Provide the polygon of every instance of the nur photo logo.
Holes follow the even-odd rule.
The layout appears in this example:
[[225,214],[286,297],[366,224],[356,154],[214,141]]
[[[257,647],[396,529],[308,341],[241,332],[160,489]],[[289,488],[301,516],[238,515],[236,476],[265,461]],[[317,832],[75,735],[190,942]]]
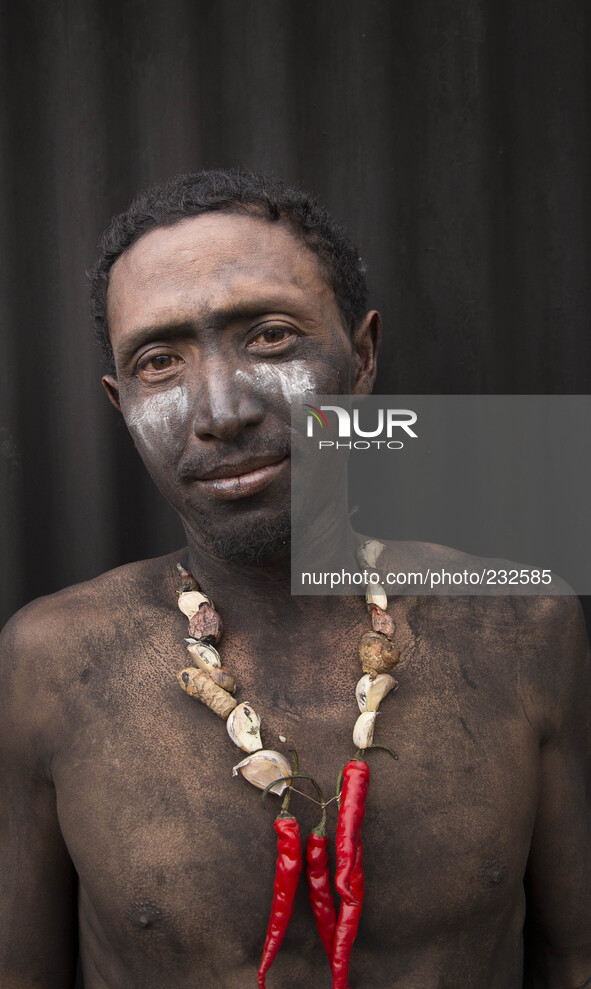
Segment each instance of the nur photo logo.
[[[333,405],[324,405],[317,407],[304,403],[303,407],[307,412],[307,438],[314,438],[315,432],[326,430],[335,434],[339,439],[322,439],[318,441],[318,448],[341,448],[361,450],[380,448],[398,450],[404,447],[404,440],[392,437],[401,435],[394,430],[401,430],[412,439],[418,438],[417,433],[412,428],[417,421],[417,413],[408,409],[377,409],[377,422],[372,429],[362,429],[360,422],[360,410],[355,408],[350,412],[341,406]],[[325,413],[333,413],[330,423]],[[352,434],[360,439],[351,440]]]

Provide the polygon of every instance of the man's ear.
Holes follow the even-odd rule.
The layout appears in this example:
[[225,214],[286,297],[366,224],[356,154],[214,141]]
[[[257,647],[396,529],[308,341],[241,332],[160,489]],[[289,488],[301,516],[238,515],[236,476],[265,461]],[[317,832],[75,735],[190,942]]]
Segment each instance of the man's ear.
[[367,313],[354,331],[352,339],[353,346],[351,394],[368,394],[372,391],[377,371],[377,353],[381,343],[382,329],[381,315],[377,311],[373,310]]
[[102,384],[111,402],[118,411],[121,411],[119,399],[119,386],[116,378],[110,375],[105,375],[102,379]]

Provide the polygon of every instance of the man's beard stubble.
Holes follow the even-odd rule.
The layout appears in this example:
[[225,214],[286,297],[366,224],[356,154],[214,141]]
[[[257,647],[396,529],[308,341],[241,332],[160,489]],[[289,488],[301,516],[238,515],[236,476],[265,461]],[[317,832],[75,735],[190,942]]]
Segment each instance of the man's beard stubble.
[[260,517],[250,521],[246,525],[244,520],[230,520],[218,531],[211,528],[211,520],[205,513],[195,529],[199,540],[212,555],[221,560],[242,565],[258,566],[283,554],[289,550],[291,539],[291,511],[287,508],[271,518]]
[[259,565],[278,556],[289,548],[291,537],[290,511],[288,511],[283,515],[278,516],[271,520],[261,518],[248,527],[247,531],[235,534],[230,532],[220,533],[215,540],[211,548],[214,553],[229,562],[247,565]]
[[[257,518],[246,520],[238,512],[236,516],[229,515],[217,526],[212,524],[212,517],[203,509],[194,508],[194,517],[191,521],[191,528],[198,539],[214,557],[229,563],[256,566],[288,553],[291,540],[291,528],[292,510],[289,502],[281,510],[269,515],[263,512]],[[266,456],[270,453],[279,457],[292,455],[292,436],[291,431],[274,441],[273,450],[239,447],[245,460]],[[218,451],[215,463],[209,464],[200,456],[198,463],[188,457],[180,467],[177,478],[182,481],[198,472],[203,473],[223,459]],[[233,447],[231,455],[237,451]],[[181,520],[186,524],[181,513]]]

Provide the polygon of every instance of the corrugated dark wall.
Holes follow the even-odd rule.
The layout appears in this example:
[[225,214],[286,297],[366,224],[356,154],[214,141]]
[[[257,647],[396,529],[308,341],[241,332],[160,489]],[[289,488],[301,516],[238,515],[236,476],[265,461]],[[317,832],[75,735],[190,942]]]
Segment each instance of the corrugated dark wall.
[[88,327],[85,277],[100,230],[141,186],[179,171],[235,163],[275,172],[316,192],[353,231],[368,265],[372,300],[384,313],[387,331],[378,390],[388,392],[588,392],[591,378],[589,174],[589,4],[584,0],[193,0],[17,0],[1,4],[1,126],[3,207],[0,271],[6,280],[1,299],[2,365],[0,448],[4,467],[0,518],[4,615],[29,599],[126,561],[172,549],[182,541],[180,526],[152,488],[120,423],[101,391],[99,362]]

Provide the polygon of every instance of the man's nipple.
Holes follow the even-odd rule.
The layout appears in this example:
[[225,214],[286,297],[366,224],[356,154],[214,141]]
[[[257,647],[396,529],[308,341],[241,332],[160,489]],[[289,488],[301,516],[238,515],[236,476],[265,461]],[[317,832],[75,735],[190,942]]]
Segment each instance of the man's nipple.
[[130,917],[133,927],[139,930],[149,929],[161,925],[162,921],[162,909],[156,904],[149,901],[143,901],[139,902],[133,902],[130,906]]

